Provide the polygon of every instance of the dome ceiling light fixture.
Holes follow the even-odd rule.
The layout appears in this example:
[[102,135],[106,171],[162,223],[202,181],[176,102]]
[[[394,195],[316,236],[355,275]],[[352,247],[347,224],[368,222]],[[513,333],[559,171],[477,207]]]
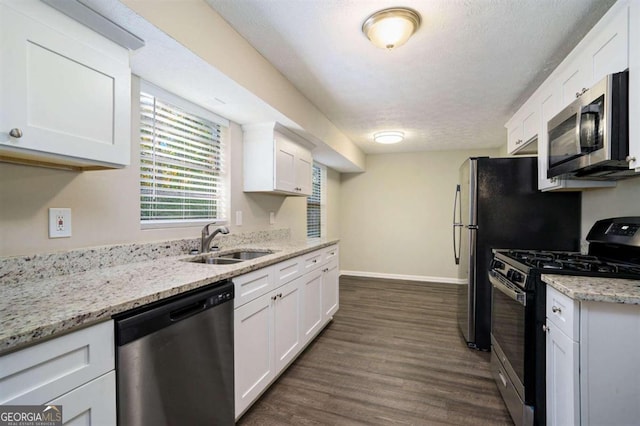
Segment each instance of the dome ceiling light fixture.
[[386,49],[391,50],[406,43],[411,36],[417,31],[421,23],[421,17],[417,11],[407,8],[395,7],[378,11],[367,18],[362,25],[362,31],[375,46]]
[[381,144],[394,144],[403,141],[404,137],[404,133],[400,131],[381,131],[383,132],[378,132],[374,134],[374,141]]

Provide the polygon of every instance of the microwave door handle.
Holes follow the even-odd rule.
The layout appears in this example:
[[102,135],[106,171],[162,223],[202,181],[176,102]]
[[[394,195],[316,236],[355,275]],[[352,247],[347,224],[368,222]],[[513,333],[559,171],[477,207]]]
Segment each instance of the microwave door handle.
[[599,105],[595,104],[592,104],[582,107],[581,112],[581,114],[594,114],[599,115],[601,111],[601,109]]
[[[580,123],[579,121],[578,132],[582,133],[583,117],[588,116],[594,116],[594,127],[593,132],[598,135],[600,121],[601,109],[600,105],[596,104],[590,104],[581,108],[581,112],[579,117]],[[582,136],[580,133],[578,136],[579,152],[587,153],[593,151],[597,146],[590,147],[592,149],[588,149],[589,147],[582,147]]]

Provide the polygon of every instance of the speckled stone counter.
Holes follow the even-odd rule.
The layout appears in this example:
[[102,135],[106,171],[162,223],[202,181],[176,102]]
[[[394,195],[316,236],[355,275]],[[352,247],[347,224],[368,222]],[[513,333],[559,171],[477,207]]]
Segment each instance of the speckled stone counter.
[[546,275],[541,275],[542,281],[575,300],[582,301],[594,301],[629,304],[640,304],[640,280],[616,279],[550,274]]
[[3,279],[0,288],[0,354],[17,349],[49,337],[53,337],[75,329],[110,319],[112,315],[177,294],[249,272],[337,243],[338,240],[316,240],[303,241],[275,240],[221,247],[221,254],[232,249],[267,249],[275,252],[265,256],[231,265],[216,265],[193,263],[184,260],[193,256],[183,254],[105,267],[98,267],[80,272],[58,275],[24,279]]

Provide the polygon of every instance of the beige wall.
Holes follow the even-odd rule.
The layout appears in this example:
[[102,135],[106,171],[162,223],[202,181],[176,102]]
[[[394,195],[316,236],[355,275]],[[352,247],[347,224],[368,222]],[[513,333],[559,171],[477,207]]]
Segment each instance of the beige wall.
[[[191,238],[199,236],[200,227],[141,230],[139,222],[139,201],[138,170],[139,164],[137,120],[137,102],[132,102],[133,121],[131,166],[120,170],[92,171],[82,173],[0,163],[0,256],[46,253],[85,247],[134,242],[157,241],[178,238]],[[231,218],[235,218],[235,210],[243,211],[243,225],[239,227],[231,223],[231,232],[242,232],[273,228],[290,228],[294,238],[306,238],[306,199],[302,197],[288,197],[260,194],[246,194],[242,192],[242,131],[239,125],[232,123],[229,131],[231,186]],[[48,239],[48,207],[70,207],[72,211],[72,238]],[[328,188],[328,197],[335,200],[338,189],[336,172],[330,172],[332,177]],[[336,214],[331,212],[329,228],[337,235]],[[276,225],[269,225],[269,212],[276,213]],[[134,78],[133,91],[137,90],[137,79]]]
[[611,217],[630,216],[640,216],[640,177],[635,177],[630,179],[619,181],[615,188],[605,188],[601,189],[584,191],[582,195],[582,239],[584,240],[590,228],[597,220]]
[[123,0],[124,4],[240,85],[247,89],[275,109],[286,116],[311,135],[323,142],[359,168],[363,169],[365,156],[361,150],[350,140],[305,97],[271,64],[203,0]]
[[458,182],[459,167],[467,157],[477,155],[497,156],[499,150],[478,150],[472,151],[424,152],[367,156],[366,172],[362,174],[342,174],[340,194],[340,206],[341,270],[350,271],[427,279],[457,280],[457,268],[453,260],[452,233],[452,217],[455,186]]

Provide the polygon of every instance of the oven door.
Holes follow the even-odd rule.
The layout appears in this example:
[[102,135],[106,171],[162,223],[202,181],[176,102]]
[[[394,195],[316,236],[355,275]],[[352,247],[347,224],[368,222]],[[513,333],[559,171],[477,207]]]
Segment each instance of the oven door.
[[495,271],[490,271],[489,278],[493,286],[492,299],[492,321],[491,332],[493,340],[496,344],[494,350],[504,366],[506,371],[522,401],[525,400],[524,384],[525,380],[525,334],[526,292],[509,281],[506,277]]

